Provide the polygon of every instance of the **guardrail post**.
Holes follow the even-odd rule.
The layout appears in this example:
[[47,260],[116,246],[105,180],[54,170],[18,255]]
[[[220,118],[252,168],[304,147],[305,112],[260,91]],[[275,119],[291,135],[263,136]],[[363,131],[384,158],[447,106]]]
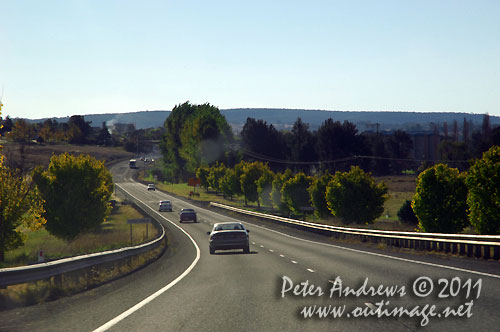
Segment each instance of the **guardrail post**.
[[487,246],[483,246],[484,253],[483,258],[486,259],[490,259],[490,246],[486,245]]
[[447,242],[446,241],[444,251],[447,253],[451,252],[450,251],[450,244],[451,243]]
[[431,243],[431,247],[433,251],[437,251],[437,243],[436,241],[432,241]]
[[481,247],[483,246],[479,245],[475,245],[475,257],[480,258],[481,256]]
[[465,244],[461,243],[459,244],[460,248],[459,251],[459,255],[465,255]]
[[473,255],[473,248],[474,246],[470,244],[468,244],[467,247],[467,255],[468,257],[472,257]]
[[458,248],[457,243],[453,243],[452,246],[452,254],[456,254],[458,252]]
[[425,241],[425,247],[427,251],[430,251],[431,249],[431,242],[429,241]]
[[499,260],[500,258],[500,248],[498,245],[494,247],[494,258],[495,260]]

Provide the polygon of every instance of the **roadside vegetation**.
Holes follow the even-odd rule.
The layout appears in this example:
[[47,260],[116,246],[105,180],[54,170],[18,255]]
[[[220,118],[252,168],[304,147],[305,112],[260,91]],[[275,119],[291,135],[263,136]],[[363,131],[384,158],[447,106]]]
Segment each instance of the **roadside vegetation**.
[[[95,139],[88,123],[80,116],[70,117],[69,124],[62,125],[46,122],[44,126],[32,125],[25,121],[16,120],[9,125],[9,119],[0,121],[0,134],[7,135],[8,141],[5,147],[0,146],[0,216],[0,268],[34,263],[38,261],[38,254],[41,249],[47,260],[118,248],[130,245],[130,232],[126,220],[142,216],[130,206],[120,206],[112,210],[110,199],[113,191],[112,177],[103,162],[131,156],[121,148],[91,146]],[[143,242],[145,235],[145,225],[133,225],[133,244]],[[45,139],[38,139],[33,143],[33,134],[43,134],[51,144],[45,145]],[[149,227],[149,238],[155,236],[156,231],[155,227]],[[82,151],[92,153],[103,161],[98,160]],[[66,144],[53,144],[54,142],[66,140]],[[53,130],[48,130],[48,124],[54,125]],[[84,145],[73,145],[68,143],[76,143]]]
[[[130,225],[126,223],[128,219],[144,218],[144,216],[131,205],[126,202],[118,202],[115,208],[106,222],[102,223],[98,228],[90,232],[79,235],[69,242],[52,235],[45,229],[41,229],[34,231],[23,227],[20,230],[26,239],[23,245],[6,253],[4,262],[0,262],[0,268],[19,266],[26,265],[38,262],[38,252],[43,249],[45,260],[53,260],[62,258],[116,249],[146,242],[146,224],[139,224],[133,225],[132,243],[130,243]],[[149,240],[157,236],[157,229],[150,224],[148,228],[148,236]]]
[[[358,133],[356,126],[348,121],[343,123],[328,119],[314,132],[299,118],[289,131],[280,131],[264,121],[248,118],[239,135],[233,136],[227,134],[227,125],[217,108],[208,104],[196,105],[185,103],[175,107],[165,124],[166,134],[161,142],[164,167],[151,172],[160,182],[179,183],[199,183],[206,193],[221,194],[224,200],[247,207],[266,210],[281,215],[312,219],[320,222],[365,225],[399,222],[404,227],[419,231],[436,232],[474,232],[480,234],[496,234],[500,232],[498,225],[498,178],[498,145],[500,141],[500,126],[491,128],[488,115],[484,116],[481,129],[474,131],[465,120],[460,134],[458,123],[454,121],[452,133],[448,132],[447,123],[443,124],[444,135],[440,136],[438,124],[434,126],[432,160],[412,160],[410,153],[415,143],[406,132],[399,130],[387,135],[379,133]],[[380,179],[388,176],[415,179],[410,190],[395,190]],[[185,187],[173,185],[170,191],[185,194],[193,191]],[[221,142],[216,153],[212,153],[207,142],[212,140]],[[208,198],[199,192],[190,198],[202,200]]]

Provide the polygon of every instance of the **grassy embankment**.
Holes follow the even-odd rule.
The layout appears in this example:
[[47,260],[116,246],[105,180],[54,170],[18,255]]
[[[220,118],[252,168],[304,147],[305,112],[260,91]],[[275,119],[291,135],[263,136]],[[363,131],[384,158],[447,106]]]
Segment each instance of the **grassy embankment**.
[[[143,218],[143,215],[129,205],[118,204],[114,211],[107,220],[96,230],[92,232],[78,236],[75,240],[69,242],[58,238],[50,234],[44,229],[33,231],[23,229],[26,239],[24,245],[14,250],[8,251],[5,256],[5,262],[0,263],[0,268],[27,265],[38,261],[38,251],[43,249],[46,260],[52,260],[67,257],[115,249],[128,246],[130,245],[130,225],[127,224],[127,219]],[[137,224],[132,226],[132,245],[136,245],[146,241],[146,224]],[[148,238],[151,239],[157,236],[157,230],[153,225],[149,224],[148,229]]]
[[[406,199],[411,200],[415,192],[415,176],[407,175],[400,176],[389,176],[376,178],[377,182],[383,181],[388,186],[388,199],[385,204],[384,209],[384,213],[371,225],[356,225],[355,227],[390,230],[414,231],[414,226],[405,224],[398,221],[397,213]],[[206,192],[203,188],[198,188],[196,192],[200,194],[192,199],[207,202],[211,201],[251,210],[258,211],[257,205],[252,202],[249,206],[245,206],[243,197],[224,198],[221,194],[216,195],[213,191]],[[181,197],[188,198],[190,193],[194,189],[185,183],[180,184],[160,183],[156,183],[157,188],[174,194]],[[307,221],[319,222],[334,225],[341,226],[342,222],[337,218],[333,218],[326,220],[320,220],[312,215],[307,215]],[[155,182],[152,176],[143,178],[144,181]]]
[[[99,229],[94,232],[82,235],[70,242],[59,239],[51,235],[45,230],[32,231],[25,229],[21,229],[27,238],[23,246],[6,253],[5,262],[0,262],[0,268],[24,265],[36,262],[38,251],[43,249],[46,259],[50,260],[65,257],[114,249],[130,245],[130,232],[129,227],[126,223],[126,219],[141,218],[141,214],[129,205],[118,205],[118,207],[109,218],[107,222],[103,223]],[[133,154],[127,152],[120,148],[64,144],[26,144],[23,148],[20,144],[11,142],[3,142],[2,154],[6,157],[6,164],[16,168],[22,166],[23,170],[27,171],[38,165],[47,167],[52,155],[67,152],[78,154],[89,154],[100,160],[108,162],[131,157]],[[145,225],[133,225],[133,239],[135,244],[142,242],[145,235]],[[149,238],[155,236],[156,229],[150,225],[148,228],[149,232]]]

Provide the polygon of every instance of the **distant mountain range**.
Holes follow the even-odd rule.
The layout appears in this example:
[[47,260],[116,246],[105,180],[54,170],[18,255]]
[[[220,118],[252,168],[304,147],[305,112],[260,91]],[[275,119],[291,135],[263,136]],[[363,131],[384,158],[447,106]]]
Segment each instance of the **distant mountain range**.
[[[464,119],[471,121],[474,127],[481,126],[484,114],[458,113],[426,113],[393,111],[334,111],[290,109],[270,109],[240,108],[220,110],[235,131],[240,131],[248,117],[265,120],[268,124],[272,124],[278,129],[290,129],[298,117],[310,125],[311,130],[317,129],[326,119],[331,118],[335,121],[349,121],[355,123],[360,133],[366,131],[402,129],[414,131],[431,129],[430,123],[437,124],[441,127],[446,121],[450,131],[455,120],[461,129]],[[145,111],[125,113],[93,114],[84,116],[86,121],[91,121],[93,126],[100,126],[104,121],[110,128],[116,123],[134,123],[137,129],[152,128],[163,126],[165,119],[169,116],[170,111]],[[500,116],[490,116],[490,122],[492,126],[500,125]],[[59,122],[67,122],[69,117],[53,118]],[[42,122],[47,119],[37,119],[30,122]]]

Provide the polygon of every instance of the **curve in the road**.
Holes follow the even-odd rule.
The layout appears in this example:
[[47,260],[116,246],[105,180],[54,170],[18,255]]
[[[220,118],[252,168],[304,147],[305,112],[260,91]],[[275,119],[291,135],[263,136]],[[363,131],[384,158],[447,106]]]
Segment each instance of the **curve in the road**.
[[[92,332],[102,332],[107,330],[122,320],[138,310],[162,294],[175,285],[185,277],[189,274],[199,261],[200,257],[200,250],[198,246],[192,237],[186,231],[164,216],[153,209],[149,205],[145,204],[143,205],[146,206],[154,213],[158,214],[162,218],[170,223],[179,229],[190,239],[194,246],[196,250],[196,257],[188,268],[180,275],[175,279],[165,286],[127,310],[111,320],[97,328]],[[125,191],[129,195],[138,201],[142,201],[124,188],[120,186],[121,190]]]

